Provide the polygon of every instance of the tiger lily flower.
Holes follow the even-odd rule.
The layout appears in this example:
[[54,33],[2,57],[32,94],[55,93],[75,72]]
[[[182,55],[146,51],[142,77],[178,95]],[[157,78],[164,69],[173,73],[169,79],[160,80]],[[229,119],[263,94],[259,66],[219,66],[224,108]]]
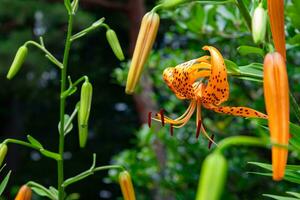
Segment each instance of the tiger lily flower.
[[[203,56],[199,58],[191,60],[176,66],[177,67],[170,67],[165,69],[163,73],[163,79],[176,96],[178,98],[184,100],[190,100],[190,104],[184,114],[176,119],[167,118],[162,111],[156,114],[156,115],[153,119],[162,123],[162,125],[166,124],[170,124],[171,128],[171,135],[174,127],[177,128],[183,127],[189,120],[196,109],[196,124],[197,128],[196,137],[198,138],[200,131],[212,142],[214,143],[213,139],[210,138],[206,132],[201,121],[201,107],[212,110],[218,113],[222,113],[231,115],[244,117],[267,118],[267,115],[250,108],[244,107],[238,107],[222,106],[221,104],[229,99],[229,85],[227,77],[227,72],[223,57],[219,51],[215,47],[209,46],[204,46],[203,49],[210,52],[210,56]],[[200,78],[204,79],[208,79],[208,83],[202,82]]]
[[[268,121],[270,130],[271,138],[271,142],[277,144],[284,145],[288,145],[289,139],[289,93],[288,78],[284,59],[278,52],[267,54],[264,61],[264,94],[267,113],[269,117]],[[272,160],[273,176],[273,180],[281,180],[284,176],[285,169],[288,155],[288,150],[285,148],[281,148],[277,146],[272,146]]]
[[286,53],[285,40],[284,21],[284,0],[268,0],[267,4],[268,6],[268,14],[269,14],[271,30],[274,43],[276,51],[278,51],[283,57],[285,61],[286,59]]

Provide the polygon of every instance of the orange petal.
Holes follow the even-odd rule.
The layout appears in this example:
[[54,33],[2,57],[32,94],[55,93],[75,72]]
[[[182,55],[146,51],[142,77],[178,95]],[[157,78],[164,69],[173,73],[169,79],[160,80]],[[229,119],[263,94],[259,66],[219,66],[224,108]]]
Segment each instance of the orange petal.
[[283,57],[285,61],[286,59],[286,53],[285,40],[284,21],[284,0],[268,0],[268,14],[269,14],[271,30],[274,43],[276,49]]
[[210,103],[216,105],[218,105],[227,100],[229,96],[229,84],[228,84],[226,67],[224,61],[224,60],[220,52],[215,48],[211,46],[204,46],[203,49],[209,51],[211,55],[211,74],[209,78],[208,82],[203,94],[203,98],[202,102],[205,103]]
[[211,105],[203,104],[206,108],[214,111],[220,113],[222,113],[230,115],[245,117],[252,118],[267,118],[267,115],[264,114],[260,112],[250,108],[246,107],[238,107],[220,106],[215,106]]
[[[271,142],[284,145],[288,145],[289,137],[289,95],[288,78],[284,59],[278,52],[267,54],[264,61],[264,93],[266,108],[269,118],[269,125],[271,137]],[[273,178],[275,180],[280,180],[283,178],[287,160],[288,154],[288,150],[283,148],[277,147],[272,147],[272,156]]]
[[31,200],[32,195],[32,191],[31,188],[26,185],[23,185],[19,190],[17,196],[16,195],[15,200]]

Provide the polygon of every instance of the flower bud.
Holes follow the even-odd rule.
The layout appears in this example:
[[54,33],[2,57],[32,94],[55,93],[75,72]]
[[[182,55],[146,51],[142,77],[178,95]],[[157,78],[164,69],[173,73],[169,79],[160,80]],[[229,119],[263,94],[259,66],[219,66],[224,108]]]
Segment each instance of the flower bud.
[[32,195],[32,191],[31,188],[26,185],[23,185],[19,190],[17,196],[16,195],[15,200],[31,200]]
[[254,13],[252,19],[252,36],[255,43],[261,43],[264,41],[266,33],[267,19],[267,13],[262,6],[262,4],[260,4],[254,11]]
[[115,55],[120,61],[124,60],[124,55],[121,47],[117,36],[114,30],[110,29],[106,31],[106,37],[109,43],[111,48],[113,51]]
[[90,113],[91,104],[92,100],[92,86],[90,82],[89,81],[85,81],[82,85],[81,90],[80,104],[79,113],[79,125],[83,126],[87,126],[88,125],[88,121]]
[[222,154],[218,153],[213,153],[209,155],[208,155],[203,162],[201,171],[196,200],[218,200],[220,199],[226,178],[227,174],[227,162],[225,158]]
[[2,143],[4,144],[0,144],[0,167],[1,167],[4,160],[6,156],[7,152],[8,149],[6,144]]
[[273,40],[275,47],[276,51],[280,53],[283,57],[285,61],[286,59],[286,50],[285,43],[286,45],[285,39],[284,20],[284,0],[269,0],[267,1],[268,9],[268,13],[270,20],[270,24]]
[[[268,116],[268,121],[271,137],[271,142],[277,144],[284,145],[288,145],[289,139],[289,92],[288,79],[285,62],[283,57],[279,53],[275,52],[267,54],[264,60],[264,95],[266,108]],[[273,176],[273,180],[281,180],[284,176],[286,164],[287,163],[288,149],[277,146],[272,146],[272,160]]]
[[[78,114],[78,130],[79,144],[81,148],[84,148],[86,144],[88,136],[88,125],[80,125],[79,116]],[[80,111],[80,107],[78,106],[79,107],[79,111]]]
[[126,171],[122,171],[119,175],[119,181],[121,188],[124,200],[135,200],[135,194],[130,174]]
[[149,55],[156,37],[158,30],[160,19],[158,14],[152,11],[145,14],[142,20],[137,40],[133,55],[128,74],[125,93],[129,94],[133,93],[138,82],[141,76],[142,71],[145,63]]
[[23,64],[28,52],[28,50],[26,46],[24,45],[22,46],[18,49],[18,50],[11,66],[7,75],[8,80],[9,79],[12,79],[17,73],[20,69],[22,65]]

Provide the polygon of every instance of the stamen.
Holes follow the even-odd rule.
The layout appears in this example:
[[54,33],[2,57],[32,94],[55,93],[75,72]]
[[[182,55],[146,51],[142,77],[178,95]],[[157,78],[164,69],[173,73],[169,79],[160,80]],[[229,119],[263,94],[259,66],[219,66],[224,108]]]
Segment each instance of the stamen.
[[151,124],[152,118],[151,120],[152,114],[152,112],[149,112],[148,115],[148,124],[149,128],[151,128]]
[[165,124],[164,111],[164,109],[161,109],[160,112],[162,125],[163,127]]
[[173,125],[174,124],[170,124],[170,135],[173,136],[174,135],[173,128],[174,130]]
[[202,124],[201,120],[199,120],[197,126],[196,135],[196,139],[198,139],[198,137],[199,137]]
[[212,142],[214,139],[214,134],[211,135],[211,140],[209,140],[208,147],[208,149],[210,149],[213,142]]

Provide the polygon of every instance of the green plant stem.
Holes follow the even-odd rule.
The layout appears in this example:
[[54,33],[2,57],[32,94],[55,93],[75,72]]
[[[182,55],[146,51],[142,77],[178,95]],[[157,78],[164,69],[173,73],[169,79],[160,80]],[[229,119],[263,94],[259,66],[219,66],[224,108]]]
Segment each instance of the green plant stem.
[[12,143],[24,146],[35,149],[39,151],[40,151],[41,148],[38,147],[33,145],[30,143],[15,139],[7,139],[2,142],[6,144],[8,143]]
[[261,138],[246,136],[232,136],[234,137],[229,137],[224,139],[218,144],[218,148],[215,149],[215,152],[219,153],[223,152],[226,148],[233,146],[239,145],[246,146],[256,146],[265,147],[269,147],[270,143],[268,141]]
[[45,53],[47,58],[53,63],[61,69],[63,68],[63,64],[56,59],[43,45],[43,42],[42,45],[41,45],[34,41],[28,41],[23,45],[28,46],[26,45],[31,45],[35,46],[41,50]]
[[[59,153],[62,158],[62,159],[57,162],[58,178],[58,200],[63,200],[64,198],[64,187],[63,189],[62,184],[64,181],[64,161],[63,157],[64,149],[64,125],[65,105],[65,98],[60,98],[60,125],[59,146]],[[71,45],[71,41],[70,39],[72,34],[73,16],[72,14],[69,14],[68,25],[67,35],[65,45],[63,61],[63,68],[61,72],[61,89],[60,94],[61,94],[65,91],[66,87],[67,69],[67,67],[69,55]]]
[[125,170],[122,166],[118,165],[109,165],[105,166],[101,166],[94,168],[92,168],[81,173],[77,175],[66,180],[65,181],[63,184],[63,186],[64,188],[68,186],[85,178],[89,176],[94,174],[94,173],[98,171],[110,169],[114,169]]
[[242,15],[245,20],[247,26],[250,31],[252,31],[251,22],[251,20],[252,22],[251,17],[249,13],[245,4],[244,4],[243,0],[236,0],[236,2],[235,2],[240,11]]

